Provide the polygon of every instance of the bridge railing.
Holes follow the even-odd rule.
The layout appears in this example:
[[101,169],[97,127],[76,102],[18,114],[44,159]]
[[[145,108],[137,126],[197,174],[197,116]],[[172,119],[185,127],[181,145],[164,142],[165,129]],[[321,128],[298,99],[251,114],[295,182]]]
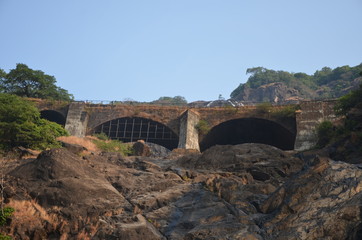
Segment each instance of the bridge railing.
[[[170,103],[155,103],[149,102],[127,101],[122,101],[102,100],[76,100],[73,102],[85,102],[86,104],[105,105],[139,105],[162,106],[174,106],[185,107],[200,108],[211,107],[209,108],[218,107],[235,107],[252,106],[256,106],[261,104],[265,104],[267,102],[257,102],[237,101],[225,100],[203,101],[197,101],[186,104]],[[269,103],[276,106],[281,105],[299,104],[302,101],[289,101],[291,102],[277,103]]]

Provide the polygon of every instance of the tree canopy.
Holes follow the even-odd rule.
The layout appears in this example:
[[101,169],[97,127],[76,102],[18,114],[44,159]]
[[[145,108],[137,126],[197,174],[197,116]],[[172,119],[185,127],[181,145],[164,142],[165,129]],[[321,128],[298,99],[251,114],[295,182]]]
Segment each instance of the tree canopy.
[[14,94],[21,97],[23,97],[49,99],[68,101],[73,99],[73,95],[68,93],[68,91],[60,87],[56,86],[56,80],[54,76],[47,75],[43,71],[30,69],[27,65],[20,63],[16,65],[16,68],[11,70],[7,73],[2,69],[0,69],[0,92],[5,93]]
[[67,135],[67,133],[59,124],[45,120],[40,118],[40,113],[36,107],[31,103],[17,96],[8,94],[0,93],[0,149],[9,149],[18,146],[35,149],[44,149],[52,147],[58,147],[60,146],[56,139],[58,136]]
[[171,97],[163,96],[165,97],[161,97],[157,100],[151,102],[152,104],[167,105],[185,105],[187,104],[187,100],[184,97],[180,96]]

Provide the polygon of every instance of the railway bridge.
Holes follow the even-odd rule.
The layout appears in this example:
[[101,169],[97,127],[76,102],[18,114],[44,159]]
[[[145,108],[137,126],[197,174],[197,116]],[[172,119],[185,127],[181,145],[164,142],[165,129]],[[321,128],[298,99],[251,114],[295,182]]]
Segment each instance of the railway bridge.
[[272,145],[284,150],[305,150],[313,147],[317,140],[315,129],[320,122],[326,120],[335,121],[334,109],[335,101],[306,101],[300,103],[298,109],[291,111],[294,106],[270,106],[266,107],[254,106],[207,108],[192,108],[185,106],[168,106],[117,104],[92,104],[84,102],[73,102],[69,104],[40,101],[36,102],[43,118],[56,122],[64,126],[71,135],[81,137],[98,133],[104,133],[111,139],[116,139],[125,142],[130,142],[141,140],[158,144],[170,149],[178,148],[204,150],[216,144],[262,143]]

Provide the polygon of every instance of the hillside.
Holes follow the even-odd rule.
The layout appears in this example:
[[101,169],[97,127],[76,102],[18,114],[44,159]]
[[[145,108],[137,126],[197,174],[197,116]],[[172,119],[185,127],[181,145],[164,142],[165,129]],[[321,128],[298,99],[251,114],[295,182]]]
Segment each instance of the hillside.
[[304,73],[292,73],[284,71],[277,71],[268,69],[261,67],[251,68],[247,69],[247,74],[251,74],[246,83],[240,84],[230,95],[232,100],[247,102],[267,102],[282,103],[295,102],[301,100],[338,98],[357,88],[362,82],[362,78],[360,74],[362,73],[362,64],[361,64],[354,67],[344,66],[333,69],[325,67],[320,70],[316,71],[312,76]]

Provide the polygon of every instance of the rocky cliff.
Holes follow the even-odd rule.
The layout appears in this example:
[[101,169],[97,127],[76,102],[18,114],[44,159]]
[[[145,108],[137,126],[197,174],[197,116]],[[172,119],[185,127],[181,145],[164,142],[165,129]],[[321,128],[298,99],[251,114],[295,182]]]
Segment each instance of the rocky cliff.
[[342,96],[357,88],[362,82],[362,64],[353,67],[345,66],[333,69],[326,67],[321,70],[317,71],[312,75],[310,75],[303,73],[292,73],[284,71],[275,71],[260,67],[248,69],[247,72],[250,76],[246,82],[239,85],[231,94],[231,100],[236,101],[240,101],[244,104],[261,102],[282,103],[294,103],[300,100],[327,99],[337,98]]
[[214,146],[201,154],[196,152],[188,153],[174,152],[165,157],[123,157],[117,154],[108,153],[80,155],[72,153],[65,149],[55,149],[43,152],[37,158],[12,162],[7,171],[4,192],[6,204],[16,209],[10,224],[1,228],[1,232],[12,236],[16,239],[224,239],[361,239],[362,235],[362,194],[362,170],[360,166],[337,161],[312,153],[296,154],[292,152],[286,152],[270,146],[261,144],[243,144],[232,146]]

